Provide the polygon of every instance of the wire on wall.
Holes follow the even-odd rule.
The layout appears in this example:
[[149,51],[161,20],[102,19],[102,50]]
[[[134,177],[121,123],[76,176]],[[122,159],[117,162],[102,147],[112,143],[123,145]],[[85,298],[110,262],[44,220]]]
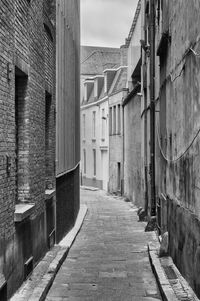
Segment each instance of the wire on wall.
[[172,159],[169,158],[165,155],[160,142],[160,135],[158,130],[158,126],[156,123],[156,128],[158,144],[159,148],[163,158],[169,163],[175,163],[179,161],[189,150],[192,146],[198,136],[200,132],[200,127],[198,130],[196,134],[193,138],[188,146],[185,150],[185,151],[181,152],[183,153],[181,154],[177,157],[178,158]]

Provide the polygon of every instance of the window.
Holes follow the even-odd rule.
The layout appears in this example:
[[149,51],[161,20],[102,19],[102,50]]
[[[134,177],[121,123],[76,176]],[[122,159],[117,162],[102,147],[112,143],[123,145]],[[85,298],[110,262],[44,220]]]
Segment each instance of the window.
[[[23,163],[28,161],[29,154],[29,150],[28,143],[26,143],[27,137],[28,127],[27,129],[28,124],[26,121],[27,118],[29,118],[26,108],[27,83],[28,79],[27,75],[16,67],[15,70],[15,153],[16,155],[15,160],[16,166],[15,189],[15,196],[16,202],[26,199],[28,193],[24,191],[24,186],[27,181],[26,172],[27,174],[28,164]],[[10,157],[7,157],[7,167],[8,173],[10,170]]]
[[112,107],[110,107],[109,110],[109,134],[112,135]]
[[51,101],[52,97],[46,90],[45,95],[45,159],[46,177],[46,188],[48,188],[48,179],[51,173],[51,169],[50,162],[51,155],[50,142],[51,138],[50,127],[50,119],[51,105]]
[[116,106],[114,106],[113,117],[113,134],[116,134]]
[[122,106],[118,105],[118,119],[117,117],[118,125],[118,134],[121,134],[121,107]]
[[92,116],[92,137],[95,138],[96,136],[96,111],[91,112],[93,113]]
[[83,139],[85,139],[85,114],[83,114],[82,118],[83,116]]
[[93,175],[96,176],[96,151],[97,150],[93,149]]
[[121,188],[121,165],[119,161],[117,164],[117,183],[118,189],[120,192]]
[[105,134],[106,124],[105,109],[102,109],[102,139],[105,139]]
[[86,151],[84,148],[83,153],[83,162],[84,160],[83,165],[83,171],[85,175],[86,173]]

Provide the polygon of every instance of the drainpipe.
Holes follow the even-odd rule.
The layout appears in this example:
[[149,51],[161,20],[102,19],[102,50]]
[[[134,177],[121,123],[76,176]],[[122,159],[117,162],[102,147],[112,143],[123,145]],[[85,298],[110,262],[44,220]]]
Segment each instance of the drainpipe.
[[156,209],[155,190],[155,101],[154,103],[155,95],[155,0],[150,0],[150,170],[151,192],[151,210],[150,215],[155,217],[156,213]]

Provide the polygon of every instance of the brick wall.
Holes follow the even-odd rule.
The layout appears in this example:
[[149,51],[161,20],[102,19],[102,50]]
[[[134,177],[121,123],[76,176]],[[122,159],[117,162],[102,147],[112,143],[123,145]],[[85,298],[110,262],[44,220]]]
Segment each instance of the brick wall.
[[[31,249],[28,256],[33,255],[35,264],[47,249],[47,245],[45,229],[45,188],[55,188],[55,170],[54,166],[55,148],[55,29],[51,21],[55,18],[55,7],[54,2],[44,5],[43,1],[38,0],[32,1],[22,0],[8,1],[1,1],[0,10],[0,135],[0,251],[0,273],[3,273],[8,283],[8,296],[10,296],[23,280],[23,266],[27,256],[23,251],[25,246],[29,244],[28,240],[23,238],[22,232],[24,228],[14,222],[15,204],[24,201],[34,203],[36,208],[30,218],[31,236]],[[48,124],[45,125],[46,108],[45,103],[46,93],[51,96],[49,111]],[[45,138],[45,130],[48,135],[48,142]],[[18,127],[18,135],[15,134]]]

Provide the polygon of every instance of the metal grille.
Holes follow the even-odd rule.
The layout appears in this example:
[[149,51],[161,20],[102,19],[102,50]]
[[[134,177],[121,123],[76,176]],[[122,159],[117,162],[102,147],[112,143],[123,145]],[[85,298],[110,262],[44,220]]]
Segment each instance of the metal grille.
[[169,280],[178,279],[177,275],[176,274],[171,266],[163,266],[163,268],[167,277]]

